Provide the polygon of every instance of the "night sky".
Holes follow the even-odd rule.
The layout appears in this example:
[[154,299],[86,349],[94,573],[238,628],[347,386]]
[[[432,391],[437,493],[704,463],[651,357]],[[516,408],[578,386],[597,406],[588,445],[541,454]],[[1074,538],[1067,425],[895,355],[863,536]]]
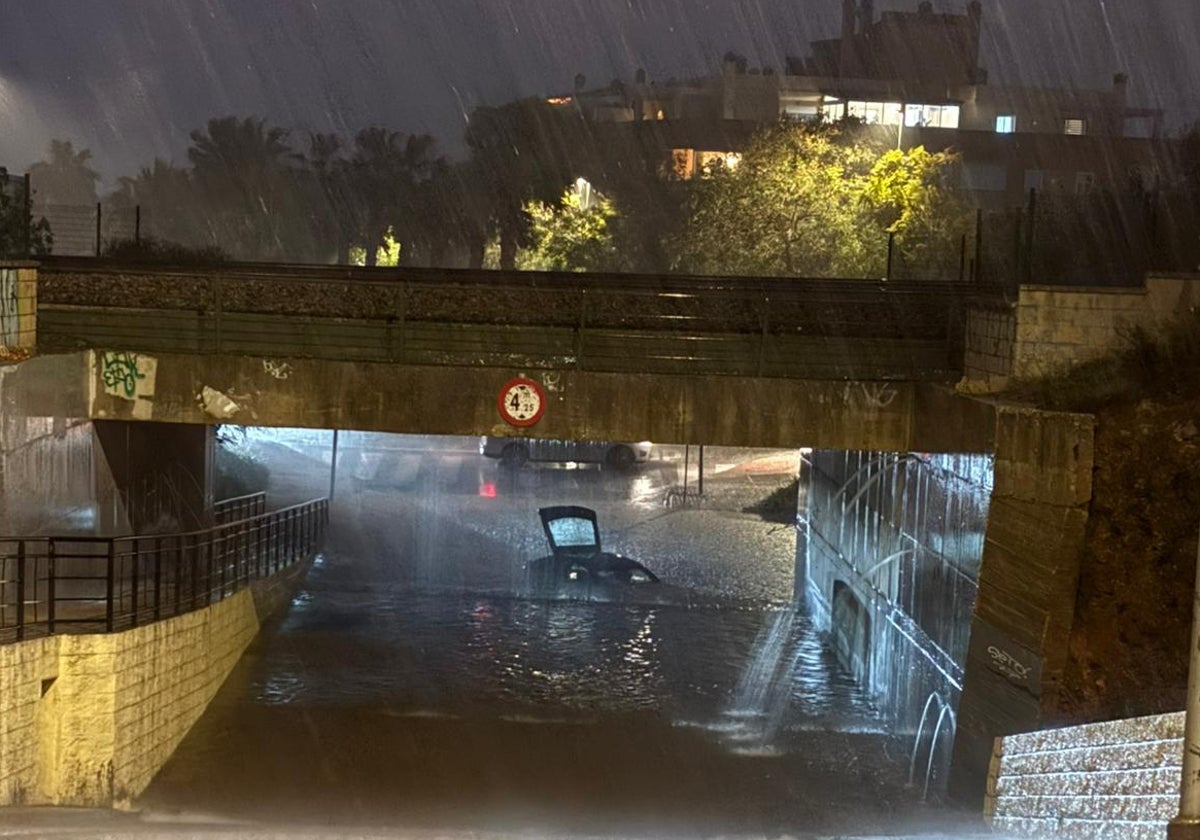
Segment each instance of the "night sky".
[[[782,67],[784,54],[805,54],[808,40],[837,36],[841,13],[839,0],[311,0],[0,0],[0,164],[19,172],[41,156],[49,138],[66,138],[93,150],[98,168],[109,181],[159,157],[183,163],[189,132],[218,114],[255,115],[296,131],[353,132],[367,124],[438,135],[446,152],[458,152],[465,116],[472,107],[525,95],[568,91],[578,71],[595,87],[643,68],[656,80],[712,73],[729,48],[747,55],[753,64]],[[1132,74],[1131,104],[1167,107],[1171,126],[1190,124],[1200,113],[1200,3],[1195,0],[985,0],[984,58],[992,81],[1106,89],[1118,69]],[[935,10],[961,12],[967,0],[940,0]],[[915,9],[916,3],[879,1],[876,9]]]

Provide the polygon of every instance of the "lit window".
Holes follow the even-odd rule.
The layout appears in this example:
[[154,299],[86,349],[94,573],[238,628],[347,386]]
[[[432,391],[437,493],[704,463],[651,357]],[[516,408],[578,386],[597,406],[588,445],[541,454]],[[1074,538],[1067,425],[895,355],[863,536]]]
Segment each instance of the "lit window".
[[1068,135],[1077,136],[1081,136],[1085,134],[1085,123],[1083,119],[1077,118],[1067,118],[1064,122],[1064,133]]
[[682,180],[688,180],[692,178],[696,171],[695,149],[674,149],[672,153],[673,161],[673,168],[675,176]]
[[903,122],[903,104],[898,102],[885,102],[882,109],[883,113],[882,121],[885,125],[898,126]]
[[926,127],[955,129],[959,128],[960,114],[960,107],[956,105],[933,106],[929,105],[910,104],[905,107],[905,125],[909,127]]
[[1015,115],[1001,115],[996,117],[995,129],[996,133],[1015,133],[1016,119]]
[[711,175],[717,167],[721,167],[731,170],[737,168],[741,161],[741,154],[734,152],[698,151],[696,155],[696,173],[703,177]]

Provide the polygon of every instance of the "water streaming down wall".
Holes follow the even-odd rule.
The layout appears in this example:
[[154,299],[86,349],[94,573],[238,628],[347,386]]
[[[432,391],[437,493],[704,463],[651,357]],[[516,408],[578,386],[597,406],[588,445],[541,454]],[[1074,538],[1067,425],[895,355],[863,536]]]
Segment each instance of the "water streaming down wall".
[[803,594],[817,627],[828,633],[842,665],[852,673],[876,703],[894,733],[913,737],[913,781],[922,786],[928,776],[935,788],[944,780],[960,697],[992,485],[991,456],[863,452],[814,452],[802,468],[802,499],[807,499],[799,515],[798,568],[803,575]]

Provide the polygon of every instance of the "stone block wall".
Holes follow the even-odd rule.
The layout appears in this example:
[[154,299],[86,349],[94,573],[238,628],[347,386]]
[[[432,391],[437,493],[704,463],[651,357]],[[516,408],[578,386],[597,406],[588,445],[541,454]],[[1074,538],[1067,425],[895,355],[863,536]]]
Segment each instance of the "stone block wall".
[[1050,286],[1022,286],[1017,301],[1010,306],[976,308],[968,313],[965,341],[964,376],[960,388],[967,393],[985,393],[1003,390],[1010,378],[1027,379],[1051,375],[1125,347],[1130,332],[1137,327],[1155,333],[1169,323],[1198,311],[1200,304],[1200,276],[1149,276],[1142,288],[1077,288]]
[[977,393],[986,393],[1002,389],[1011,375],[1017,327],[1016,317],[1012,309],[1005,307],[971,309],[967,314],[967,323],[964,338],[964,390]]
[[1110,722],[1010,736],[996,739],[985,810],[995,830],[1027,838],[1154,840],[1164,838],[1167,824],[1177,814],[1183,749],[1184,714],[1176,714]]
[[1066,662],[1092,485],[1094,420],[1091,416],[1019,408],[997,407],[994,484],[979,576],[979,593],[972,622],[950,788],[959,799],[979,801],[995,736],[1037,729],[1049,701],[1053,699]]
[[127,804],[146,787],[203,712],[259,629],[260,619],[248,588],[213,606],[119,634],[51,637],[0,647],[0,806],[25,803],[99,807]]
[[37,269],[31,265],[19,263],[0,264],[0,348],[6,358],[15,359],[24,358],[37,347]]
[[1067,289],[1035,286],[1022,288],[1016,311],[1017,330],[1012,375],[1017,378],[1029,378],[1056,373],[1071,366],[1122,348],[1131,330],[1136,327],[1154,331],[1182,316],[1196,311],[1200,301],[1200,277],[1148,277],[1143,289]]
[[46,683],[58,675],[57,638],[46,638],[13,645],[0,646],[0,803],[13,804],[38,799],[42,785],[39,768],[42,763],[40,750],[49,747],[53,736],[40,736],[39,729],[45,726],[47,706],[42,700]]

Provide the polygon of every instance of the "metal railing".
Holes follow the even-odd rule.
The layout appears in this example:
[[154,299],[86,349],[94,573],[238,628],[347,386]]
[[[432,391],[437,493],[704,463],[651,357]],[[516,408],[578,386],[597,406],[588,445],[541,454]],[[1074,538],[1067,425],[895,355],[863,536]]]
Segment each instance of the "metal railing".
[[214,522],[219,525],[259,516],[266,513],[266,493],[260,492],[218,501],[213,505]]
[[59,633],[98,633],[124,630],[217,603],[256,580],[273,574],[311,555],[321,543],[328,523],[328,499],[319,499],[284,509],[219,524],[205,530],[178,534],[97,538],[75,537],[0,538],[0,643]]

